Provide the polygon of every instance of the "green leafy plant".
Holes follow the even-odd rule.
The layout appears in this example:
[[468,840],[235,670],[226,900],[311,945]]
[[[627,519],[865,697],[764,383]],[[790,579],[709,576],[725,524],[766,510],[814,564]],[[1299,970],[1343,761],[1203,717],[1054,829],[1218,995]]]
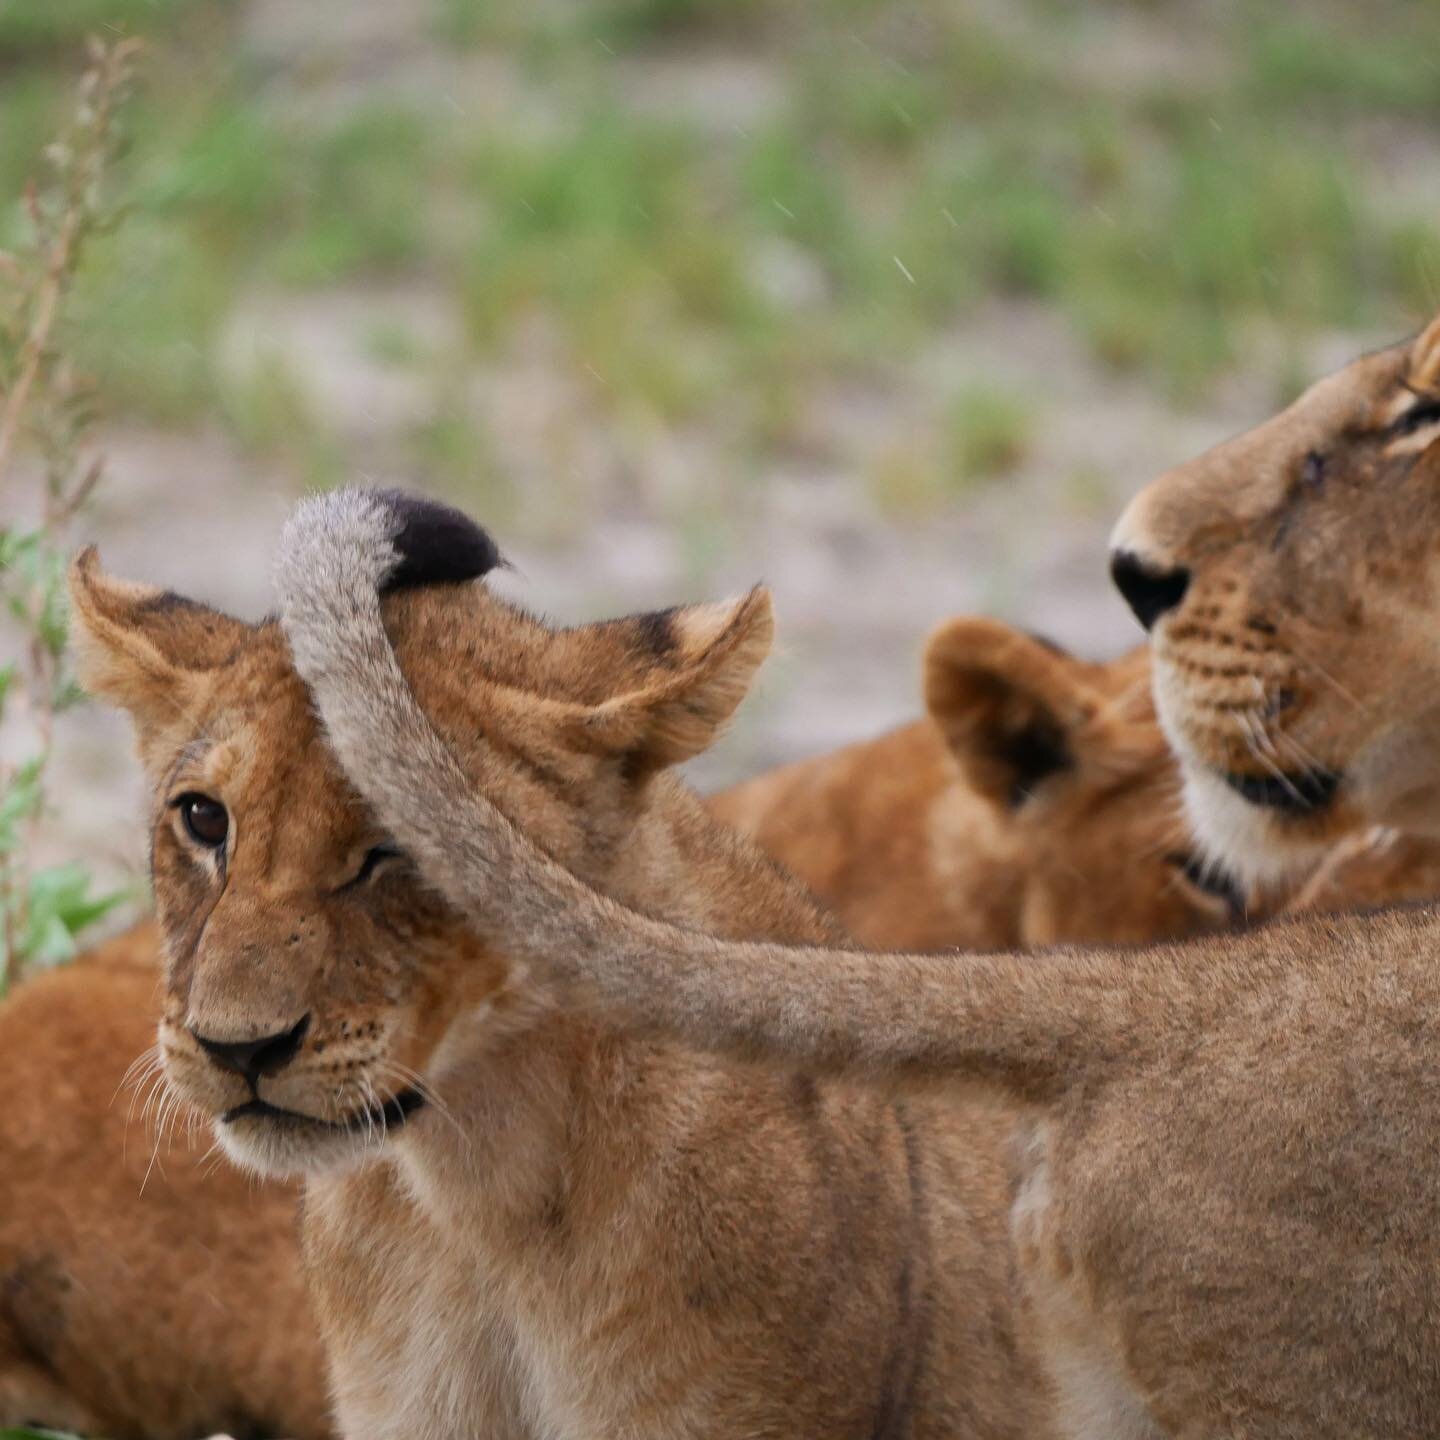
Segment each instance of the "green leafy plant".
[[132,89],[138,43],[123,40],[107,45],[93,40],[71,118],[44,154],[42,175],[27,186],[22,202],[29,233],[12,251],[0,254],[0,489],[9,498],[38,489],[37,513],[32,520],[7,519],[0,524],[0,596],[24,655],[0,668],[0,720],[9,720],[29,738],[29,754],[17,763],[0,763],[0,992],[29,966],[64,960],[74,953],[76,936],[124,898],[118,894],[92,897],[88,873],[75,863],[40,869],[31,862],[36,827],[45,810],[47,769],[54,750],[54,719],[81,697],[66,667],[65,537],[69,523],[100,482],[104,467],[91,442],[92,410],[88,386],[66,356],[58,326],[86,241],[118,220],[103,183],[121,145],[116,117]]

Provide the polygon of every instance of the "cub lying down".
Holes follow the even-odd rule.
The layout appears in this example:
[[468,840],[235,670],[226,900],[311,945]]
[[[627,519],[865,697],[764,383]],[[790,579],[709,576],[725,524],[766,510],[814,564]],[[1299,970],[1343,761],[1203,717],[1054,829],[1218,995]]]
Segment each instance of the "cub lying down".
[[1440,1105],[1434,1058],[1440,1038],[1440,912],[1433,908],[1285,921],[1248,933],[1136,951],[1060,950],[1044,956],[869,955],[836,948],[731,939],[667,923],[594,892],[522,834],[489,798],[505,794],[507,759],[498,747],[471,745],[438,706],[433,724],[403,676],[384,626],[379,592],[396,574],[454,579],[476,572],[429,512],[354,493],[311,503],[290,525],[277,570],[287,634],[337,755],[380,822],[481,934],[544,979],[575,983],[640,1026],[725,1051],[929,1089],[939,1085],[990,1092],[1009,1106],[1023,1135],[1010,1230],[1062,1434],[1089,1437],[1239,1434],[1277,1436],[1429,1435],[1440,1406],[1440,1304],[1435,1295],[1440,1196],[1433,1174]]
[[958,616],[939,626],[927,645],[923,664],[925,717],[874,739],[769,772],[710,798],[710,811],[746,832],[833,908],[850,932],[869,947],[896,949],[1032,947],[1066,941],[1139,942],[1215,929],[1246,918],[1251,905],[1219,867],[1202,864],[1190,843],[1179,803],[1179,778],[1153,710],[1148,651],[1143,647],[1107,664],[1088,663],[998,621]]
[[981,950],[1073,943],[1142,943],[1182,937],[1287,912],[1353,908],[1440,896],[1440,841],[1375,828],[1342,838],[1296,867],[1283,884],[1244,885],[1196,843],[1181,804],[1182,778],[1155,714],[1148,647],[1104,663],[1086,662],[993,619],[956,616],[935,630],[923,659],[927,716],[890,733],[760,775],[709,799],[711,812],[752,836],[834,910],[850,932],[872,949]]
[[294,1186],[277,1182],[258,1188],[228,1166],[201,1164],[206,1148],[181,1132],[170,1145],[141,1112],[163,1100],[158,1077],[148,1065],[132,1091],[125,1074],[153,1045],[160,971],[155,927],[147,922],[66,967],[28,979],[0,1002],[0,1091],[10,1098],[0,1114],[0,1427],[32,1424],[125,1440],[188,1440],[217,1431],[318,1440],[330,1433],[319,1343],[299,1269]]

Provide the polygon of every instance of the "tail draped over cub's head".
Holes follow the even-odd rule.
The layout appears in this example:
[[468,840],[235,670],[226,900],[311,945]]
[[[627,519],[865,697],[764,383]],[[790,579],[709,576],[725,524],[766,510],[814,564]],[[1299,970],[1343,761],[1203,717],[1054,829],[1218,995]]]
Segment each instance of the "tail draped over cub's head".
[[[481,580],[504,561],[489,534],[457,510],[396,491],[344,490],[303,503],[285,528],[274,569],[284,623],[299,672],[311,683],[335,669],[363,691],[372,682],[380,695],[396,685],[399,672],[381,618],[381,599],[397,591]],[[587,750],[619,756],[627,777],[635,781],[701,753],[733,715],[772,645],[774,629],[770,593],[759,586],[729,602],[678,607],[609,623],[634,630],[631,647],[646,652],[647,670],[637,687],[578,710],[566,733]],[[322,714],[333,738],[348,735],[347,725],[371,728],[362,706],[348,716]]]
[[[759,943],[726,942],[647,919],[593,891],[535,847],[488,799],[483,758],[467,770],[415,700],[386,632],[380,599],[396,573],[426,574],[414,537],[419,501],[399,508],[386,493],[351,490],[306,501],[284,530],[275,569],[284,629],[331,744],[352,783],[431,882],[481,932],[540,975],[575,984],[641,1026],[677,1032],[698,1043],[742,1054],[771,1054],[816,1068],[865,1070],[923,1080],[939,1076],[990,1080],[1037,1100],[1145,1043],[1134,1023],[1137,999],[1105,956],[1073,962],[1085,979],[1077,991],[1052,984],[1052,963],[1006,954],[964,959],[945,955],[871,957]],[[768,600],[757,617],[755,592],[729,608],[729,621],[712,628],[711,643],[742,644],[770,634]]]
[[[482,579],[502,562],[493,541],[459,512],[396,494],[347,492],[310,503],[289,527],[279,575],[289,609],[306,617],[286,633],[277,619],[251,624],[161,590],[104,574],[92,549],[77,558],[71,576],[81,673],[95,691],[129,711],[152,787],[151,850],[157,909],[168,961],[160,1043],[167,1074],[199,1108],[211,1110],[231,1158],[272,1174],[309,1168],[314,1157],[363,1150],[425,1100],[417,1083],[402,1083],[460,1015],[482,1007],[521,1028],[546,1008],[540,988],[521,984],[518,949],[488,948],[391,844],[382,817],[433,785],[435,804],[460,802],[470,776],[571,874],[679,917],[705,913],[707,926],[728,934],[786,904],[806,939],[840,934],[832,917],[757,853],[736,862],[756,883],[741,897],[712,873],[703,887],[687,880],[688,848],[664,838],[673,823],[692,840],[715,828],[667,768],[703,750],[734,712],[772,643],[769,594],[555,629],[489,591]],[[359,805],[335,755],[387,748],[403,773],[377,768],[360,788],[375,810]],[[302,670],[318,695],[350,696],[325,715],[335,747],[324,745]],[[411,707],[411,729],[398,738],[381,721],[403,701]],[[306,1128],[272,1123],[277,1108],[312,1122]],[[397,648],[424,703],[417,704],[398,666]],[[356,1063],[345,1085],[332,1082],[349,1055]],[[335,969],[336,952],[372,959]],[[357,1012],[373,1017],[373,1030],[348,1024]]]

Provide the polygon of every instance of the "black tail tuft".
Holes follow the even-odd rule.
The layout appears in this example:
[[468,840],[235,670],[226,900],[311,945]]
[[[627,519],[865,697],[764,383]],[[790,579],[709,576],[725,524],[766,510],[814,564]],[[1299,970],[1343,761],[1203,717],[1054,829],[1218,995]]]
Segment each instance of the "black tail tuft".
[[459,510],[404,491],[392,489],[375,492],[376,497],[390,508],[397,522],[392,541],[401,559],[384,586],[386,592],[426,585],[465,582],[483,576],[503,562],[499,550],[489,533]]

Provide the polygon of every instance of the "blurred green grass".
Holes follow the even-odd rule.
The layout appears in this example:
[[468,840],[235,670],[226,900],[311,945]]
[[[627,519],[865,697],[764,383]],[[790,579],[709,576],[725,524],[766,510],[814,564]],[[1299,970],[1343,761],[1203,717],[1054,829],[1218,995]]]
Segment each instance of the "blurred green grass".
[[[355,89],[340,106],[277,106],[275,78],[247,56],[235,6],[208,0],[13,0],[0,11],[0,233],[20,223],[19,186],[87,29],[140,30],[154,42],[127,170],[131,218],[91,255],[72,313],[73,346],[112,412],[173,426],[218,419],[258,452],[275,453],[279,433],[307,429],[303,376],[265,387],[223,372],[216,358],[228,316],[256,286],[302,291],[417,276],[454,299],[471,359],[501,361],[537,322],[549,327],[573,371],[597,377],[595,404],[615,424],[717,423],[738,455],[791,442],[807,388],[821,378],[903,363],[983,304],[1015,298],[1055,307],[1103,364],[1132,373],[1179,404],[1198,401],[1267,334],[1295,344],[1326,328],[1410,327],[1440,301],[1440,232],[1421,195],[1399,206],[1375,165],[1376,152],[1434,153],[1440,121],[1440,9],[1383,0],[1282,13],[1258,0],[1199,10],[1163,0],[1075,9],[1040,0],[984,11],[935,0],[893,6],[812,0],[784,9],[700,0],[430,1],[428,33],[444,53],[496,58],[538,103],[532,123]],[[752,65],[769,77],[769,100],[727,124],[645,98],[634,64],[706,57]],[[483,437],[439,412],[413,439],[422,462],[450,469],[487,464]],[[933,463],[956,467],[941,490],[1007,468],[969,453],[1007,440],[956,441],[956,413],[937,419]],[[1162,63],[1123,62],[1127,42],[1168,40]],[[319,442],[294,445],[304,469],[325,465]]]

